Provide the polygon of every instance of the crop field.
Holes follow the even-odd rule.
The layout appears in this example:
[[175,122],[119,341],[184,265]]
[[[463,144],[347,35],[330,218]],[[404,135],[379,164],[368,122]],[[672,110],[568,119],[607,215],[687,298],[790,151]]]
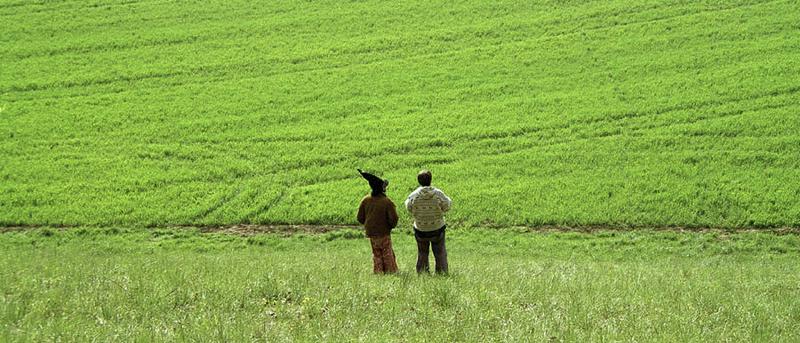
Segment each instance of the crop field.
[[354,224],[354,208],[367,189],[354,168],[371,170],[391,180],[388,196],[401,201],[414,187],[417,170],[432,169],[435,183],[457,200],[449,221],[466,226],[596,225],[600,226],[777,227],[800,225],[800,23],[800,8],[795,1],[595,1],[387,2],[207,1],[191,4],[169,1],[34,1],[0,1],[0,222],[4,225],[138,225],[143,226],[254,223]]
[[[342,1],[0,0],[0,342],[33,341],[361,341],[740,342],[800,342],[800,51],[800,5],[796,0],[422,1]],[[434,183],[454,200],[447,218],[449,275],[416,275],[416,250],[409,213],[400,210],[400,225],[392,235],[401,273],[376,277],[371,272],[370,245],[356,225],[357,204],[370,189],[356,167],[391,180],[387,194],[398,206],[417,185],[417,171],[431,169]]]

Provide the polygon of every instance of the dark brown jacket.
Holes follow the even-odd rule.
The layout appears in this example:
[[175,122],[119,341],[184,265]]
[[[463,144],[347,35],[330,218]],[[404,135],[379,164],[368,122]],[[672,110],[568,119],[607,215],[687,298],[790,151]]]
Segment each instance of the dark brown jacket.
[[394,203],[386,196],[379,196],[375,197],[367,194],[362,200],[360,204],[357,216],[357,220],[365,226],[367,236],[374,237],[389,235],[392,229],[397,226],[398,217]]

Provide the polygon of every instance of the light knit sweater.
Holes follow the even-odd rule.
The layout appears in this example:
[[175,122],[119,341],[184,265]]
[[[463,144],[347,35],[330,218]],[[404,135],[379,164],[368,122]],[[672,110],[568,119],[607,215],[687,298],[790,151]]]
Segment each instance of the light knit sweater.
[[445,225],[444,213],[450,209],[451,205],[451,199],[445,195],[442,191],[434,187],[429,186],[418,188],[410,194],[405,202],[406,209],[411,213],[414,218],[414,227],[420,231],[433,231],[439,229]]

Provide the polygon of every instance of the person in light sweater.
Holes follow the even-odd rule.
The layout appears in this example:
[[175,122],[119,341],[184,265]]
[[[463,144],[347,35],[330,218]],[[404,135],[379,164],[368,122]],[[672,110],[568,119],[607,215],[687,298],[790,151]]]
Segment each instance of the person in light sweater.
[[398,268],[391,240],[391,231],[397,225],[398,217],[394,203],[386,196],[386,189],[388,185],[388,180],[384,180],[372,174],[364,172],[359,169],[359,173],[368,181],[371,189],[371,193],[363,198],[358,208],[357,217],[358,222],[364,225],[366,233],[370,240],[373,254],[373,270],[375,274],[394,273],[398,273]]
[[447,253],[445,243],[445,234],[446,226],[444,214],[450,210],[452,200],[440,190],[431,186],[432,174],[427,170],[423,170],[416,176],[420,186],[409,195],[405,202],[405,207],[412,215],[414,219],[414,231],[418,249],[418,258],[416,268],[418,273],[429,273],[429,251],[432,247],[435,261],[435,269],[437,273],[448,273]]

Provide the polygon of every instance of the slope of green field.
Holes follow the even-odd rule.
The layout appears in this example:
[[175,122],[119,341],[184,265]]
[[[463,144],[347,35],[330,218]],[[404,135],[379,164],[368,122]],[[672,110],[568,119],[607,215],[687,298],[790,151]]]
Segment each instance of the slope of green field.
[[466,225],[586,225],[759,227],[800,226],[800,8],[795,1],[599,1],[385,2],[205,1],[190,4],[170,1],[1,1],[0,9],[0,225],[129,225],[251,223],[353,223],[356,204],[368,188],[354,168],[369,169],[392,180],[389,195],[399,203],[414,187],[417,170],[432,169],[435,183],[455,198],[450,222]]

